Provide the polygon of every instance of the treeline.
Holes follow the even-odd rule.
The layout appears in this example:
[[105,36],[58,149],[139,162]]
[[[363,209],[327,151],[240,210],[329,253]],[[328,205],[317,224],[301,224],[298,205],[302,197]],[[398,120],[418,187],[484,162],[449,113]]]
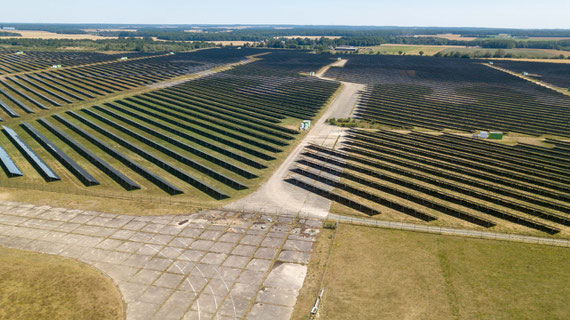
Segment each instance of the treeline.
[[[477,58],[532,58],[534,57],[529,57],[523,54],[518,54],[507,51],[503,49],[499,49],[494,51],[487,50],[483,51],[471,51],[467,52],[459,51],[449,51],[445,52],[441,51],[436,53],[434,56],[437,57],[441,57],[462,58],[466,59]],[[548,59],[565,59],[564,55],[561,54],[557,56],[551,56],[535,57],[533,58]],[[570,59],[570,56],[567,57]]]
[[19,37],[22,35],[19,33],[3,31],[0,31],[0,37],[8,36],[13,37]]
[[384,44],[432,45],[454,45],[475,47],[499,49],[527,48],[540,49],[570,50],[570,40],[546,41],[525,41],[493,39],[489,40],[458,41],[432,37],[388,37],[384,38],[374,37],[344,38],[332,39],[324,38],[313,40],[306,38],[287,39],[283,38],[275,38],[267,40],[267,46],[272,47],[280,47],[293,48],[302,47],[337,46],[341,45],[362,46],[374,46]]
[[78,47],[90,50],[105,51],[125,51],[148,52],[181,52],[195,49],[215,46],[215,44],[202,42],[172,42],[154,41],[151,39],[112,39],[90,40],[51,39],[36,39],[15,38],[11,39],[0,39],[0,45],[9,45],[16,49],[50,49],[54,50],[69,47],[75,48]]

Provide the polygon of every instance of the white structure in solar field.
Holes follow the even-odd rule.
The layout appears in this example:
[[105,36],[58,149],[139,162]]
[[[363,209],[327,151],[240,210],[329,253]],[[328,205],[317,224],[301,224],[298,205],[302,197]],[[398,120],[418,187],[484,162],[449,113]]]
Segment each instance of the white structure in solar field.
[[63,66],[61,65],[52,65],[51,69],[52,68],[57,69],[57,68],[61,68]]
[[356,52],[360,49],[358,47],[350,46],[342,45],[344,46],[339,46],[334,48],[335,51],[355,52]]
[[128,60],[128,57],[122,57],[118,60]]

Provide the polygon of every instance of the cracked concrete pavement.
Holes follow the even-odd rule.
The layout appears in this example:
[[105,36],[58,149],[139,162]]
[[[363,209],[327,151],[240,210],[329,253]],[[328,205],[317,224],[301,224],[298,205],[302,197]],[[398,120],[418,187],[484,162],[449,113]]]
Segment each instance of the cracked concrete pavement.
[[321,226],[321,221],[235,212],[205,212],[188,215],[166,216],[130,216],[0,201],[0,246],[58,255],[75,259],[93,266],[111,277],[120,290],[127,307],[127,319],[289,319],[306,274],[311,251]]

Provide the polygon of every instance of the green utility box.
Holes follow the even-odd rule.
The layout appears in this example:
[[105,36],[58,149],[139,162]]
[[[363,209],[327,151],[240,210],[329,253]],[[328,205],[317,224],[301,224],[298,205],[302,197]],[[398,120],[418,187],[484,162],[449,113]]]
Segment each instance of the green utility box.
[[503,133],[501,132],[490,132],[488,138],[490,139],[501,140],[503,137]]

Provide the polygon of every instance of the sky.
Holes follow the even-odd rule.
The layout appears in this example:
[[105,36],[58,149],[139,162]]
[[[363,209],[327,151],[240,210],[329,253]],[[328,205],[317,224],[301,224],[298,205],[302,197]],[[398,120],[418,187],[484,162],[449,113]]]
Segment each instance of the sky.
[[412,26],[475,27],[540,28],[555,28],[570,29],[570,0],[453,0],[290,0],[286,1],[256,0],[99,0],[23,0],[15,1],[3,0],[0,11],[0,22],[59,23],[113,23],[136,24],[274,24]]

